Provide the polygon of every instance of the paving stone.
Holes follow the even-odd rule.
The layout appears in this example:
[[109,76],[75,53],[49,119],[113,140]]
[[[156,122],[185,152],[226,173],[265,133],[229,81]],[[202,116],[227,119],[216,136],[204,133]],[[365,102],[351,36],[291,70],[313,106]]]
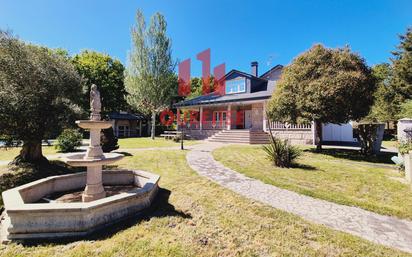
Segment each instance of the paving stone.
[[266,184],[258,180],[252,179],[245,176],[224,166],[213,158],[211,152],[224,144],[208,142],[193,146],[192,150],[187,154],[187,161],[190,167],[200,174],[221,185],[241,195],[268,205],[281,210],[295,214],[311,222],[325,225],[331,228],[358,236],[376,243],[399,249],[408,252],[412,252],[412,222],[388,216],[381,215],[355,207],[342,205],[314,198]]

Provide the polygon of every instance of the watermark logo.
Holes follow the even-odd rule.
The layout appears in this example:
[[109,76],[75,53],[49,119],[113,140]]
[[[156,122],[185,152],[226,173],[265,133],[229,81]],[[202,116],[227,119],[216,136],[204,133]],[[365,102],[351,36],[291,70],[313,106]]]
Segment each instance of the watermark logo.
[[[173,124],[175,120],[178,126],[188,126],[198,128],[202,125],[211,125],[212,128],[222,128],[225,126],[230,126],[233,119],[237,126],[244,123],[244,111],[227,111],[229,110],[213,112],[211,110],[205,109],[201,115],[199,111],[192,110],[178,111],[176,115],[169,109],[160,112],[160,121],[162,125],[169,126]],[[211,51],[210,48],[197,54],[195,58],[202,63],[202,95],[206,96],[207,95],[212,94],[215,96],[223,96],[226,92],[225,70],[226,68],[225,63],[218,65],[213,68],[213,77],[210,72],[211,62]],[[190,58],[183,61],[178,64],[178,95],[182,97],[188,97],[191,93],[191,60]],[[213,80],[213,87],[212,89],[211,82]]]

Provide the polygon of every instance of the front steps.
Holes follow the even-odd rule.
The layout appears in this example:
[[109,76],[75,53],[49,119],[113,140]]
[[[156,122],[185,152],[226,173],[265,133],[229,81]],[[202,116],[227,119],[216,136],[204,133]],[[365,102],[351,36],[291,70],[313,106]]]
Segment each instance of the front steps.
[[213,142],[232,143],[255,144],[266,144],[270,143],[269,134],[263,131],[257,131],[243,130],[235,129],[233,130],[223,130],[219,132],[208,138],[208,141]]

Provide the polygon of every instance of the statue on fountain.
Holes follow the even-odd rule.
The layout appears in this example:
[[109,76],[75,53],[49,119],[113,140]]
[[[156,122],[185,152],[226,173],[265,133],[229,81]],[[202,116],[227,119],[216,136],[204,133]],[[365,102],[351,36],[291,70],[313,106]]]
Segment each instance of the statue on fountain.
[[91,114],[90,119],[93,120],[101,120],[100,111],[101,113],[101,106],[100,93],[98,90],[96,85],[94,83],[91,87],[90,96],[90,108]]

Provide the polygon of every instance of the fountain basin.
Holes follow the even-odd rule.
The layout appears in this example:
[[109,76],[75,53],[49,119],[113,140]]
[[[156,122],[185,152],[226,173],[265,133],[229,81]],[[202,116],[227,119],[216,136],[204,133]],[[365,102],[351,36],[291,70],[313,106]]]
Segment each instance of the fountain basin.
[[112,122],[110,121],[104,121],[98,120],[100,121],[92,120],[80,120],[76,121],[76,123],[78,126],[84,129],[106,129],[111,127],[112,126]]
[[54,193],[82,190],[86,184],[86,173],[78,173],[59,176],[54,176],[32,182],[3,192],[3,197],[6,214],[0,228],[0,240],[4,242],[11,240],[45,239],[67,237],[74,237],[85,236],[97,230],[136,214],[151,204],[158,189],[159,176],[148,172],[137,170],[103,170],[103,184],[108,186],[133,185],[131,190],[90,202],[61,202],[37,203],[42,199]]
[[123,158],[125,156],[124,155],[116,153],[103,153],[103,155],[98,157],[91,158],[86,156],[86,153],[73,153],[71,154],[66,154],[61,156],[61,159],[66,163],[71,166],[81,167],[90,166],[103,165],[107,165],[117,161]]

